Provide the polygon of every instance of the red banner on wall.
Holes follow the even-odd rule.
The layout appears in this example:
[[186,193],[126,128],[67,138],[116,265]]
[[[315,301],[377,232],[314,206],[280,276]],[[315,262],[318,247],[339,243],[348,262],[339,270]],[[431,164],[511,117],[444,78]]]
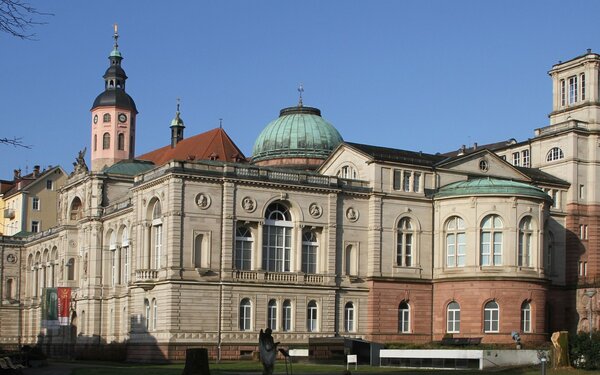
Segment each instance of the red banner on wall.
[[58,318],[60,326],[69,326],[71,295],[71,288],[65,287],[57,287],[58,297]]

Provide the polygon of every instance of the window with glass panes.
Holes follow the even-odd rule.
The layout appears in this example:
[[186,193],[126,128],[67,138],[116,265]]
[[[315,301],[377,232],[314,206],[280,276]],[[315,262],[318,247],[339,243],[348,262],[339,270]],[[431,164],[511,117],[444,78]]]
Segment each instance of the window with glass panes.
[[449,219],[446,226],[446,243],[447,267],[465,267],[466,249],[466,236],[464,220],[458,216],[454,216]]
[[253,242],[250,230],[247,226],[238,226],[236,230],[236,236],[234,260],[234,265],[236,269],[241,270],[250,270],[252,262],[252,252]]
[[521,220],[519,227],[518,259],[518,265],[524,267],[531,267],[532,236],[532,232],[531,217],[526,217]]
[[307,330],[310,332],[315,332],[318,330],[318,326],[317,305],[315,301],[310,301],[307,307]]
[[483,220],[481,224],[480,262],[480,265],[484,266],[501,265],[502,263],[503,227],[503,223],[501,219],[498,215],[488,215]]
[[345,332],[353,332],[354,330],[354,322],[355,318],[354,317],[355,311],[354,306],[352,302],[348,302],[345,306],[344,311],[344,324]]
[[489,333],[499,332],[499,308],[498,304],[494,301],[490,301],[485,305],[484,312],[484,332]]
[[396,265],[401,266],[409,267],[413,266],[413,228],[411,222],[409,218],[402,218],[399,222],[397,232],[397,242]]
[[282,309],[282,327],[283,331],[288,332],[292,330],[292,305],[290,300],[286,300],[283,302]]
[[530,304],[526,301],[522,303],[521,310],[521,326],[522,332],[528,333],[531,332],[531,308]]
[[251,303],[249,299],[244,299],[240,302],[239,315],[239,329],[243,331],[251,330],[251,316],[252,310]]
[[271,299],[268,304],[267,317],[267,326],[273,331],[277,330],[277,302],[273,299]]
[[460,333],[460,305],[456,301],[452,301],[447,308],[447,333]]
[[263,269],[267,271],[276,272],[290,272],[291,243],[291,234],[293,225],[291,221],[291,217],[288,208],[280,203],[273,203],[267,208],[265,216],[265,224],[263,227]]
[[301,268],[304,273],[312,274],[316,273],[317,259],[317,254],[318,246],[317,237],[314,231],[307,230],[303,232],[302,251],[302,263]]
[[398,329],[399,333],[410,333],[410,307],[406,301],[402,301],[398,308]]

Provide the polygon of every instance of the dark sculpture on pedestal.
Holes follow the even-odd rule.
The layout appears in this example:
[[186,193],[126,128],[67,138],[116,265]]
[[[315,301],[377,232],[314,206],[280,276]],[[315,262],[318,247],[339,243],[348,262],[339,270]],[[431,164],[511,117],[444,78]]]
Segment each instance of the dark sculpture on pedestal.
[[260,360],[263,366],[263,375],[273,375],[275,361],[277,354],[277,347],[279,344],[279,342],[275,343],[272,334],[272,330],[268,327],[264,332],[261,328],[259,335],[259,346]]

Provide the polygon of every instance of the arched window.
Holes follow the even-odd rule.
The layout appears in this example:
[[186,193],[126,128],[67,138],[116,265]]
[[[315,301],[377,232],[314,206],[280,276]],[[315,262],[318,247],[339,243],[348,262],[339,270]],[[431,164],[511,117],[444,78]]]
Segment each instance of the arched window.
[[111,273],[111,285],[114,286],[117,284],[118,272],[117,274],[118,261],[117,246],[116,239],[116,235],[115,231],[112,231],[110,237],[109,248],[110,252],[109,257],[110,255]]
[[119,132],[117,142],[118,146],[118,150],[124,150],[125,145],[124,144],[125,140],[124,139],[124,134]]
[[447,333],[460,333],[460,305],[455,301],[453,301],[447,305]]
[[157,329],[158,311],[158,307],[156,299],[153,299],[152,302],[152,330],[156,330]]
[[271,329],[272,331],[276,331],[277,329],[277,303],[274,299],[270,299],[268,303],[267,315],[267,327]]
[[235,268],[239,270],[252,270],[252,255],[253,241],[250,229],[245,226],[238,226],[236,230],[235,256],[234,263]]
[[521,220],[519,226],[519,232],[518,255],[518,265],[524,267],[531,267],[532,243],[532,232],[531,217],[526,217]]
[[66,264],[67,270],[67,280],[71,281],[75,279],[75,259],[73,258],[69,258]]
[[466,249],[466,236],[464,220],[457,216],[453,216],[447,221],[446,228],[446,251],[447,267],[465,267]]
[[497,215],[488,215],[482,220],[481,225],[480,261],[480,266],[502,265],[503,224],[502,219]]
[[110,134],[107,132],[103,134],[103,150],[110,149]]
[[410,333],[410,306],[406,301],[402,301],[399,305],[398,310],[398,333]]
[[354,306],[352,302],[347,302],[344,308],[344,326],[345,332],[354,332],[355,330],[355,311]]
[[263,228],[263,262],[262,266],[265,271],[278,272],[290,272],[291,236],[293,226],[290,213],[287,207],[281,203],[276,202],[270,205],[267,209],[265,215],[265,224]]
[[484,311],[484,333],[492,333],[499,332],[499,306],[495,301],[491,301],[485,304]]
[[413,227],[409,218],[402,218],[399,222],[397,232],[397,241],[396,264],[398,266],[410,267],[413,266],[413,240],[414,238]]
[[148,299],[144,299],[144,309],[145,317],[144,315],[145,321],[145,327],[146,331],[148,331],[150,326],[150,318],[151,320],[150,311],[150,303]]
[[110,122],[111,120],[111,115],[109,113],[105,113],[103,116],[103,122]]
[[314,332],[318,331],[318,310],[316,302],[312,300],[308,303],[307,308],[307,331],[310,332]]
[[531,306],[529,302],[528,301],[524,301],[521,306],[521,326],[522,332],[526,333],[530,333],[532,331],[531,322]]
[[152,225],[151,229],[152,233],[153,249],[152,266],[155,270],[161,268],[162,248],[162,243],[163,239],[162,232],[162,214],[160,201],[156,201],[153,208],[152,215]]
[[357,173],[354,167],[353,167],[349,165],[345,165],[340,168],[337,174],[338,177],[346,179],[357,179]]
[[194,247],[194,267],[197,268],[202,268],[203,264],[202,263],[202,256],[203,248],[202,250],[203,238],[204,238],[203,234],[199,234],[195,236]]
[[317,237],[314,231],[308,230],[303,230],[302,253],[302,267],[301,265],[302,272],[309,274],[313,274],[317,272],[317,258],[318,246]]
[[128,284],[129,282],[130,265],[129,244],[129,240],[128,231],[127,227],[124,227],[122,233],[121,246],[121,252],[123,265],[122,270],[123,270],[122,281],[123,283]]
[[292,306],[291,301],[286,299],[283,303],[282,314],[282,327],[284,332],[288,332],[292,330]]
[[245,298],[240,302],[239,317],[239,329],[243,331],[247,331],[251,330],[251,321],[252,307],[251,303],[249,299]]
[[556,147],[554,147],[547,153],[546,160],[548,162],[557,160],[562,159],[564,158],[564,154],[562,150],[560,148]]

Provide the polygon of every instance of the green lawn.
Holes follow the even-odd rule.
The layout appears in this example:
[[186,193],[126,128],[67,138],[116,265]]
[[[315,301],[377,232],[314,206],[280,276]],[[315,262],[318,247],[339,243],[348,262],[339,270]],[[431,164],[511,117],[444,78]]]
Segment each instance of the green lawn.
[[[156,365],[124,364],[110,363],[95,363],[80,361],[70,365],[76,367],[71,374],[76,375],[181,375],[184,364]],[[360,366],[356,372],[351,368],[352,374],[412,374],[427,375],[444,373],[450,375],[482,374],[480,371],[443,371],[404,369],[381,367]],[[228,375],[249,373],[260,374],[262,369],[258,362],[250,361],[233,361],[235,362],[210,363],[211,375]],[[297,375],[320,374],[341,374],[346,367],[339,365],[318,365],[297,363],[293,365],[293,373]],[[541,374],[540,366],[523,368],[514,368],[502,370],[494,370],[494,374],[509,375],[537,375]],[[600,375],[600,371],[587,371],[572,369],[548,370],[547,375]],[[285,362],[279,361],[276,365],[275,374],[286,374]],[[83,367],[77,368],[78,363]],[[53,365],[61,365],[57,363]]]

